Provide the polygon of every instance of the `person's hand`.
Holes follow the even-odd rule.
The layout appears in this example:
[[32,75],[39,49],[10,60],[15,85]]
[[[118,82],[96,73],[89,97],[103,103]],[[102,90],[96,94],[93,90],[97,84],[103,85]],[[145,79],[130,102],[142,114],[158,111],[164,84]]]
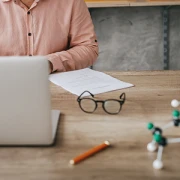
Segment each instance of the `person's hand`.
[[49,74],[51,74],[53,69],[53,66],[51,62],[49,60]]

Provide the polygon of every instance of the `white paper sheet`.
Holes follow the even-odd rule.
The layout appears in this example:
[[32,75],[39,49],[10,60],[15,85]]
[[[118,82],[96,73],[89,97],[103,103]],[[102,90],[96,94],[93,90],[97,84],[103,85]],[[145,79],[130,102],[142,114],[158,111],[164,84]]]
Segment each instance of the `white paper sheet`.
[[106,74],[98,71],[92,70],[88,68],[83,69],[74,71],[59,73],[52,74],[49,76],[49,80],[55,84],[62,87],[63,88],[70,92],[79,96],[80,94],[86,90],[91,92],[93,94],[97,94],[111,91],[126,88],[131,87],[134,85],[132,84],[121,81]]

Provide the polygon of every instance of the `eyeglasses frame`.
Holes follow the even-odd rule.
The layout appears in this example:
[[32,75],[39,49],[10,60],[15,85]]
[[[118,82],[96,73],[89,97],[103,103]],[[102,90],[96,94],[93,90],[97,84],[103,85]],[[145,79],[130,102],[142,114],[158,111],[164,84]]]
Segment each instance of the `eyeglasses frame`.
[[[90,98],[85,97],[81,98],[81,96],[85,93],[89,93],[94,99],[94,95],[88,91],[87,90],[82,93],[81,94],[77,99],[78,104],[79,102],[79,108],[80,106],[81,110],[87,113],[94,113],[98,106],[98,103],[102,103],[103,110],[107,113],[113,115],[117,114],[121,111],[123,103],[124,105],[126,98],[126,97],[125,93],[123,93],[119,96],[120,100],[116,99],[99,100],[97,100]],[[112,100],[120,103],[120,108],[118,112],[116,113],[111,113],[107,111],[105,107],[105,103],[108,101],[112,101]],[[84,100],[82,99],[86,99],[90,100],[89,99],[93,101],[94,101],[95,105],[95,107],[93,111],[91,112],[85,111],[81,106],[81,100]]]

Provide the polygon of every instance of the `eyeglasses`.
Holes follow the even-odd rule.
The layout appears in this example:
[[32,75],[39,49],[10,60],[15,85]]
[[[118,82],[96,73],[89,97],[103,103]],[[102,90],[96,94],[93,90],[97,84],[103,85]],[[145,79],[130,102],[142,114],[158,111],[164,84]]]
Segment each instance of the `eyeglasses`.
[[[119,98],[121,99],[116,100],[118,99],[109,99],[102,101],[104,100],[97,100],[93,99],[94,97],[94,95],[88,91],[84,91],[77,99],[77,100],[82,111],[86,112],[87,113],[92,113],[97,109],[98,103],[102,103],[102,106],[105,112],[109,114],[118,114],[120,112],[125,101],[125,93],[122,93]],[[89,93],[93,98],[89,98],[83,97],[81,96],[85,93]]]

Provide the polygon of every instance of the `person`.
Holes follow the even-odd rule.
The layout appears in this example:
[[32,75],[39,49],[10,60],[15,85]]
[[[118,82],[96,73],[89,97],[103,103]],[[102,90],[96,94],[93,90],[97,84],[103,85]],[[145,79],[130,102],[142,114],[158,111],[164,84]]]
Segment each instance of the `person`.
[[49,62],[49,72],[51,73],[56,71],[63,72],[81,69],[92,65],[98,57],[98,45],[92,21],[87,7],[84,0],[0,0],[0,56],[34,56],[39,55],[46,56]]

